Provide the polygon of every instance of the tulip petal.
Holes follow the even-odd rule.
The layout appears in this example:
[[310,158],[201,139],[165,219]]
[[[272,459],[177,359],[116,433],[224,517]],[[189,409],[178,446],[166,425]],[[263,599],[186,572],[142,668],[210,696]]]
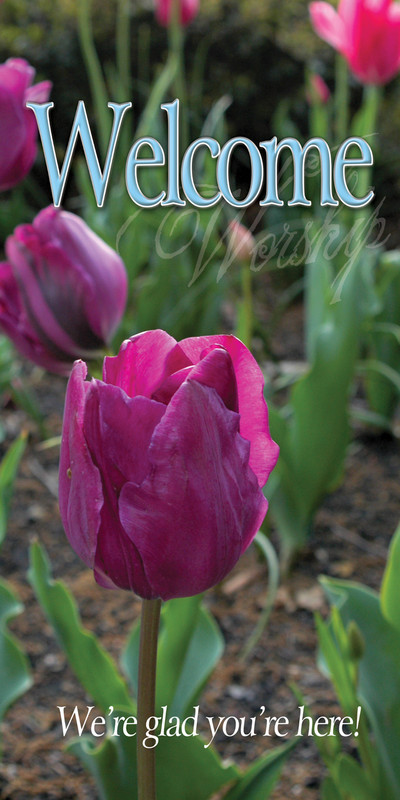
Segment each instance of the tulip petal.
[[116,493],[120,490],[124,482],[129,481],[139,484],[144,480],[151,467],[148,455],[148,450],[154,430],[166,412],[165,405],[141,396],[131,398],[118,387],[98,381],[92,381],[86,403],[84,422],[85,437],[92,455],[101,472],[107,475]]
[[[43,81],[39,83],[32,86],[28,87],[25,94],[25,98],[26,102],[44,103],[47,102],[52,88],[52,81]],[[29,109],[28,111],[31,118],[35,119],[35,116],[32,110]]]
[[[35,115],[31,109],[25,108],[24,109],[25,143],[17,163],[12,167],[15,172],[19,171],[21,178],[29,172],[35,160],[37,151],[37,124]],[[24,103],[29,102],[43,103],[48,101],[52,86],[51,81],[44,81],[27,89],[25,94]]]
[[251,443],[249,465],[256,475],[260,486],[265,484],[278,459],[279,449],[270,437],[268,423],[268,410],[263,396],[264,384],[264,379],[261,371],[256,361],[243,343],[234,336],[222,335],[189,338],[181,341],[179,346],[192,363],[197,363],[209,348],[218,345],[226,349],[231,357],[236,377],[238,392],[238,409],[240,416],[240,434]]
[[25,93],[35,77],[35,70],[26,60],[19,58],[10,58],[5,63],[0,65],[0,83],[7,91],[17,99],[21,107],[25,98]]
[[190,379],[198,381],[202,385],[215,389],[227,408],[232,411],[238,412],[238,390],[236,376],[231,357],[226,349],[217,345],[210,350],[205,357],[194,366],[190,374]]
[[12,341],[22,355],[47,370],[65,375],[69,375],[71,367],[70,362],[66,363],[53,355],[45,348],[31,325],[23,307],[18,286],[13,274],[12,267],[6,261],[0,264],[0,328]]
[[155,429],[149,449],[151,470],[140,486],[130,483],[125,484],[121,492],[119,506],[121,523],[142,557],[148,580],[155,595],[164,599],[197,594],[220,581],[238,560],[245,542],[249,543],[257,532],[266,512],[267,504],[254,475],[248,466],[249,445],[238,435],[239,416],[227,409],[214,389],[210,389],[193,380],[187,380],[172,398],[159,425]]
[[[0,190],[3,191],[14,185],[11,165],[15,162],[22,150],[25,139],[25,134],[24,119],[22,105],[18,105],[16,99],[5,87],[0,84],[0,140],[2,143],[2,156],[0,162]],[[13,133],[10,137],[10,131]]]
[[[175,339],[162,330],[143,332],[124,341],[117,356],[105,358],[103,371],[104,381],[120,387],[131,397],[141,395],[150,398],[166,377],[172,372],[189,365],[190,361],[183,356],[180,360],[176,358],[177,348]],[[173,356],[173,361],[169,360],[167,356]]]
[[192,367],[186,367],[170,375],[153,394],[153,398],[166,405],[180,386],[187,379],[196,380],[200,383],[216,390],[227,408],[233,411],[238,412],[237,383],[232,361],[227,351],[217,344],[202,360]]
[[384,8],[365,5],[361,2],[358,14],[357,34],[354,38],[354,46],[351,58],[349,60],[350,66],[355,75],[364,83],[380,85],[389,81],[397,72],[399,64],[400,42],[400,28],[399,21],[392,18],[389,11]]
[[152,598],[152,591],[146,577],[141,557],[133,541],[127,536],[120,523],[118,511],[118,495],[125,481],[141,482],[150,468],[147,452],[153,432],[165,412],[165,406],[143,397],[129,398],[120,388],[97,381],[92,381],[86,399],[83,426],[83,432],[92,458],[101,473],[104,502],[101,513],[101,521],[98,532],[95,557],[95,576],[98,583],[109,588],[113,586],[133,590],[143,597]]
[[348,49],[348,40],[346,28],[342,19],[336,11],[333,6],[326,2],[318,0],[311,3],[309,7],[312,24],[317,34],[335,49],[342,53],[346,53]]
[[[180,21],[182,25],[187,25],[193,18],[197,14],[199,6],[199,0],[179,0],[180,6]],[[168,26],[170,23],[172,8],[172,0],[157,0],[156,15],[158,22],[164,26]]]
[[103,503],[102,483],[99,471],[93,462],[83,432],[83,418],[86,398],[90,385],[85,380],[87,369],[83,361],[76,361],[73,367],[67,389],[64,413],[60,459],[59,496],[60,511],[66,533],[73,548],[87,566],[93,567]]

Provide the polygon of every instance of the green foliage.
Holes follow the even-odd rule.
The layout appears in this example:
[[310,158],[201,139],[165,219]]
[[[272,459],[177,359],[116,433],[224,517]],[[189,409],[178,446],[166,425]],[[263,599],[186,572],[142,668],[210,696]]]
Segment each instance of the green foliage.
[[[43,438],[46,438],[46,432],[42,413],[38,405],[37,399],[32,389],[27,386],[21,375],[21,366],[16,356],[14,348],[10,341],[7,337],[0,334],[0,399],[3,392],[10,395],[18,406],[26,412],[36,423]],[[0,442],[3,437],[3,430],[0,420]]]
[[281,747],[276,748],[261,758],[251,767],[246,772],[227,794],[225,800],[263,800],[269,796],[273,789],[279,777],[285,762],[295,745],[295,740]]
[[31,565],[28,577],[40,603],[78,679],[90,694],[96,704],[106,713],[110,705],[133,709],[133,705],[126,686],[111,658],[100,645],[95,635],[83,628],[74,599],[69,591],[61,581],[54,582],[51,578],[49,560],[38,542],[31,547]]
[[10,341],[6,336],[0,335],[0,395],[11,387],[12,380],[17,375],[17,367],[15,361],[15,356],[13,348]]
[[368,320],[367,337],[367,353],[370,360],[367,364],[365,381],[367,397],[370,408],[390,424],[399,401],[400,391],[400,383],[398,379],[400,368],[400,251],[392,251],[382,255],[377,268],[375,282],[375,288],[377,300],[377,313]]
[[26,444],[26,435],[22,434],[7,451],[0,465],[0,547],[5,537],[10,504],[14,488],[14,484],[16,477],[20,461],[24,452]]
[[[15,594],[5,582],[0,579],[0,671],[1,679],[0,708],[0,720],[2,719],[8,707],[30,687],[31,681],[28,662],[15,637],[10,634],[7,627],[9,621],[22,612],[23,608]],[[0,465],[0,547],[3,541],[6,531],[10,502],[19,463],[25,448],[25,436],[21,436],[8,450]]]
[[[358,704],[362,707],[358,736],[353,742],[357,746],[361,765],[352,758],[341,753],[327,760],[330,773],[325,796],[345,800],[373,800],[379,797],[395,800],[398,796],[400,784],[400,767],[398,757],[400,742],[400,627],[399,623],[400,591],[398,572],[400,545],[400,525],[392,541],[380,595],[363,586],[351,582],[322,579],[323,588],[332,605],[330,625],[317,620],[322,666],[331,679],[344,712],[354,717]],[[355,657],[351,642],[351,632],[355,625],[365,644]]]
[[[204,749],[202,741],[197,737],[190,738],[178,737],[169,738],[161,737],[156,749],[156,779],[164,800],[174,800],[178,797],[182,800],[208,800],[227,783],[237,778],[238,772],[234,767],[225,767],[212,749]],[[122,736],[106,739],[103,745],[95,749],[88,737],[83,737],[69,745],[69,750],[77,756],[96,779],[102,800],[137,800],[136,773],[136,739]]]
[[[203,739],[198,736],[159,736],[156,755],[157,782],[162,789],[163,800],[208,800],[225,787],[229,787],[228,800],[266,800],[278,780],[282,767],[295,743],[290,743],[269,753],[252,764],[245,773],[232,766],[225,766],[212,747],[205,748]],[[168,705],[168,716],[175,715],[182,719],[191,714],[205,683],[223,650],[222,638],[211,616],[201,604],[201,596],[170,601],[163,608],[159,645],[156,714],[160,715],[162,706]],[[87,691],[106,716],[111,705],[114,709],[113,716],[135,715],[136,705],[115,665],[102,648],[94,635],[81,626],[74,598],[62,583],[52,581],[49,563],[43,548],[35,543],[31,550],[30,580],[39,601],[73,670]],[[95,778],[101,800],[137,800],[136,775],[136,738],[123,735],[113,736],[111,730],[99,747],[87,734],[71,741],[68,746]],[[122,658],[124,670],[135,693],[137,686],[139,628],[135,625]]]
[[[170,713],[183,718],[192,711],[200,693],[211,673],[222,655],[224,647],[221,635],[211,615],[201,604],[201,595],[196,597],[170,601],[163,607],[161,616],[157,663],[158,680],[157,684],[156,713],[160,713],[162,706],[167,705]],[[140,621],[133,629],[122,657],[122,665],[136,694],[137,684],[140,634]]]
[[16,639],[10,633],[7,628],[8,622],[23,611],[23,606],[18,600],[15,594],[4,581],[0,581],[0,670],[2,685],[0,696],[0,720],[2,719],[8,707],[28,689],[32,682],[30,675],[28,661]]
[[350,269],[338,270],[336,279],[331,263],[321,257],[306,267],[306,350],[309,362],[306,373],[292,384],[288,404],[279,410],[270,404],[270,421],[272,435],[280,444],[280,458],[267,487],[271,512],[275,518],[282,541],[283,559],[288,562],[304,545],[311,527],[314,513],[325,494],[335,488],[341,478],[349,435],[349,398],[356,367],[362,323],[370,303],[371,258],[364,253]]
[[400,589],[399,585],[400,565],[400,525],[392,540],[391,544],[386,568],[383,579],[380,598],[381,608],[385,618],[396,630],[400,635]]

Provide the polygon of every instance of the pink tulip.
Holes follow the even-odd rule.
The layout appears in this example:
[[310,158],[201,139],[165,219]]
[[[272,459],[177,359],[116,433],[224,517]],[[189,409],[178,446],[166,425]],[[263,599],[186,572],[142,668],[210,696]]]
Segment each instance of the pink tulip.
[[261,490],[277,461],[278,448],[269,435],[267,407],[263,397],[263,376],[254,358],[243,344],[233,336],[211,336],[186,339],[178,343],[165,332],[158,330],[139,334],[124,342],[117,356],[104,359],[103,380],[86,381],[86,364],[76,361],[67,387],[60,460],[60,510],[67,537],[76,552],[93,571],[97,582],[104,587],[132,590],[142,597],[167,599],[199,594],[225,577],[252,541],[266,514],[267,502]]
[[256,245],[255,239],[249,230],[243,225],[236,220],[230,222],[228,228],[229,234],[228,241],[233,254],[238,260],[246,262],[250,261],[253,255]]
[[110,340],[123,315],[127,292],[127,278],[124,264],[118,255],[109,247],[77,216],[50,206],[39,213],[32,225],[20,225],[6,241],[7,262],[0,263],[0,329],[10,338],[21,353],[35,363],[53,372],[69,374],[75,358],[96,356]]
[[312,2],[310,6],[311,21],[317,34],[343,55],[347,60],[354,75],[364,84],[384,84],[391,80],[400,69],[400,4],[391,0],[340,0],[338,12],[327,2]]
[[[179,14],[181,25],[188,25],[198,12],[199,6],[199,0],[176,0],[179,4]],[[156,16],[159,23],[167,28],[171,21],[172,5],[175,0],[156,0]]]
[[1,141],[0,160],[0,192],[13,187],[23,179],[31,169],[36,155],[37,127],[35,118],[31,111],[25,107],[27,102],[47,102],[51,88],[51,83],[47,81],[31,86],[36,71],[24,59],[10,59],[0,66],[0,137]]

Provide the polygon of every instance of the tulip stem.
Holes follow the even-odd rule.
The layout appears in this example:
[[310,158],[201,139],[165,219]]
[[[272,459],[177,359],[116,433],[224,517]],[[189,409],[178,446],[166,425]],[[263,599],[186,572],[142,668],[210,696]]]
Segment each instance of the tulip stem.
[[336,134],[338,147],[345,139],[348,135],[349,105],[349,79],[347,63],[340,53],[338,54],[336,60],[335,102]]
[[99,128],[99,135],[103,156],[106,157],[110,126],[107,106],[108,100],[108,96],[101,65],[96,49],[93,36],[91,17],[91,0],[82,0],[78,4],[78,32],[80,40],[81,48],[87,71],[92,95],[97,117]]
[[[186,101],[185,71],[184,62],[184,35],[180,17],[180,4],[179,0],[173,0],[171,7],[170,21],[169,26],[169,52],[176,58],[177,64],[177,69],[174,78],[174,85],[175,93],[180,102],[183,109],[185,109]],[[189,139],[187,127],[187,117],[185,112],[180,120],[181,134],[181,139],[185,149],[189,143]]]
[[143,599],[142,604],[138,685],[137,738],[137,764],[138,800],[156,800],[155,757],[155,748],[146,748],[144,744],[147,730],[147,720],[154,715],[155,703],[156,674],[158,633],[161,605],[161,599],[149,600]]
[[253,329],[253,307],[252,284],[252,276],[250,267],[250,263],[247,261],[241,266],[241,278],[243,299],[242,312],[242,340],[246,347],[251,348]]

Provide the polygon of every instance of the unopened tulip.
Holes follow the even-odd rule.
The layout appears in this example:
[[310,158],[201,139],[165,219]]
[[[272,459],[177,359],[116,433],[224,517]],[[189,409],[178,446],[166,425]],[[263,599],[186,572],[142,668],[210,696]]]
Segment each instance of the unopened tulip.
[[250,231],[243,225],[235,220],[230,222],[228,228],[229,234],[228,239],[230,247],[235,258],[241,261],[247,262],[250,261],[254,253],[256,245],[254,238]]
[[47,81],[31,86],[36,71],[23,59],[13,58],[0,65],[0,127],[1,137],[0,160],[0,192],[13,187],[23,179],[31,169],[36,155],[37,145],[37,126],[35,117],[30,110],[26,108],[26,102],[47,102],[51,88],[51,83]]
[[199,0],[156,0],[156,15],[158,22],[164,26],[168,26],[171,21],[171,17],[173,9],[173,2],[177,2],[179,9],[179,20],[182,25],[188,25],[198,12],[199,4]]
[[87,367],[81,360],[74,364],[67,389],[62,436],[59,485],[60,508],[65,530],[73,549],[94,572],[96,581],[104,587],[130,589],[145,599],[167,599],[198,594],[222,580],[252,541],[265,516],[268,504],[261,490],[277,460],[278,448],[269,435],[267,407],[263,395],[263,376],[256,362],[245,346],[233,336],[209,336],[176,341],[165,332],[158,330],[136,335],[122,344],[119,355],[105,358],[102,380],[86,381]]
[[125,267],[117,253],[108,246],[77,216],[51,206],[40,212],[33,223],[19,226],[6,241],[7,262],[0,263],[0,330],[8,336],[23,355],[49,371],[68,374],[75,360],[80,357],[87,358],[96,357],[110,340],[123,315],[127,293],[127,279]]
[[384,84],[391,80],[400,69],[400,3],[389,0],[340,0],[338,10],[328,3],[319,1],[310,3],[311,20],[317,34],[345,57],[354,75],[364,84]]
[[331,94],[329,88],[326,83],[323,79],[319,74],[313,73],[310,78],[310,90],[307,96],[307,98],[310,103],[311,104],[315,102],[324,105],[329,101]]

